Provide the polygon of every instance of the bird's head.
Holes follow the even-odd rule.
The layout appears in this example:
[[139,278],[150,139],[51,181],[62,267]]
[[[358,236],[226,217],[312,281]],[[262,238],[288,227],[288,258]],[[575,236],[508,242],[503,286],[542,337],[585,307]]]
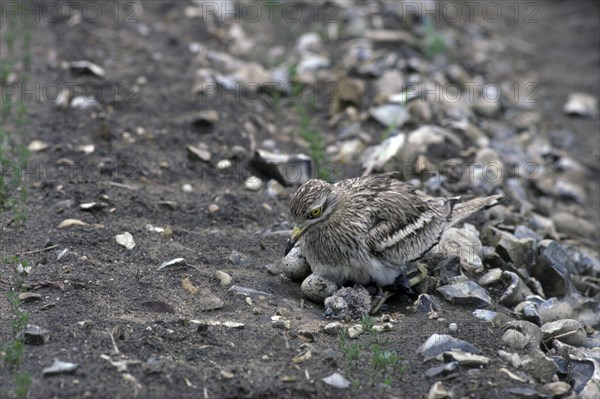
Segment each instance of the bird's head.
[[284,256],[288,254],[302,235],[309,231],[316,229],[321,225],[328,220],[331,215],[335,210],[338,200],[338,196],[335,191],[334,186],[322,180],[312,179],[301,186],[294,195],[291,201],[290,209],[295,225],[290,238],[286,247]]
[[337,295],[333,295],[325,299],[324,304],[325,310],[323,316],[327,318],[342,320],[346,318],[347,313],[348,309],[348,305],[346,301],[343,297]]

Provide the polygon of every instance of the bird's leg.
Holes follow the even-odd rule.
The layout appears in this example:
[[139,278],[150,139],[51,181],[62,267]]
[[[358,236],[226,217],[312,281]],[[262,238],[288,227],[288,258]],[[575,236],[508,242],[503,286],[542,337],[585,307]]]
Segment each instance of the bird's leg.
[[426,264],[417,263],[416,267],[419,273],[418,275],[413,277],[410,279],[403,275],[399,275],[391,286],[387,287],[384,289],[380,289],[380,298],[374,301],[374,303],[370,311],[370,314],[374,314],[378,312],[383,304],[393,295],[398,291],[401,291],[410,297],[414,297],[415,293],[412,288],[413,287],[419,284],[428,277],[428,272]]
[[393,284],[384,288],[380,288],[379,298],[375,301],[371,309],[370,314],[374,314],[378,312],[383,304],[392,296],[398,291],[402,291],[410,295],[414,294],[410,285],[410,281],[405,275],[399,275],[395,280]]
[[410,287],[413,287],[419,284],[425,280],[428,276],[428,270],[426,265],[421,263],[417,263],[416,267],[419,273],[417,276],[413,277],[409,280]]
[[369,313],[372,315],[377,313],[380,309],[383,304],[393,295],[395,294],[395,290],[385,289],[381,289],[380,287],[379,297],[373,302],[372,307]]

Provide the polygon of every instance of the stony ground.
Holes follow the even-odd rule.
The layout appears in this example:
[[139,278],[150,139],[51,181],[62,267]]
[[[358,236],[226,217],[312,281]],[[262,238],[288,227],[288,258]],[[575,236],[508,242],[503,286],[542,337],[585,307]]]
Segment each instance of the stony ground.
[[[83,2],[54,11],[39,4],[33,21],[27,104],[28,144],[34,142],[25,177],[27,220],[19,225],[10,211],[2,213],[0,289],[23,294],[19,309],[28,314],[28,323],[46,329],[49,339],[41,345],[27,345],[20,365],[6,361],[17,314],[5,294],[0,298],[2,350],[0,397],[14,398],[18,393],[17,375],[32,376],[28,398],[172,398],[427,397],[435,382],[438,396],[494,398],[551,396],[592,397],[598,390],[598,289],[598,225],[600,129],[596,106],[590,117],[565,115],[562,108],[571,92],[599,95],[599,5],[590,1],[569,1],[513,3],[487,2],[468,21],[465,3],[445,2],[464,10],[459,24],[449,9],[430,3],[432,26],[424,22],[422,2],[384,2],[363,6],[352,2],[240,2],[239,16],[219,17],[229,2]],[[374,172],[411,166],[406,177],[431,194],[472,196],[504,192],[507,203],[468,221],[479,229],[483,245],[494,253],[501,244],[490,235],[494,228],[507,233],[507,240],[532,233],[531,251],[542,254],[541,239],[557,240],[570,277],[556,277],[563,289],[538,276],[556,272],[556,264],[531,258],[527,264],[480,252],[484,268],[476,270],[459,261],[467,278],[476,282],[491,268],[513,273],[530,291],[555,298],[561,309],[537,296],[538,320],[502,298],[509,284],[506,279],[485,285],[492,299],[462,305],[443,300],[434,285],[418,287],[439,299],[439,312],[418,312],[406,295],[393,298],[381,313],[361,323],[367,331],[353,340],[338,331],[324,332],[323,306],[305,299],[299,285],[278,270],[290,226],[289,199],[297,186],[282,187],[272,182],[272,169],[259,171],[249,165],[256,148],[284,154],[306,153],[314,160],[311,175],[335,180],[362,174],[365,148],[409,134],[431,124],[445,127],[443,134],[426,127],[424,145],[380,156],[372,166]],[[409,117],[401,124],[395,107],[391,123],[381,123],[369,111],[388,103],[410,83],[428,85],[436,82],[455,83],[466,93],[468,84],[499,83],[503,100],[482,102],[480,92],[471,101],[449,102],[447,96],[413,91],[418,99],[401,106]],[[428,378],[425,372],[449,359],[428,359],[416,350],[433,334],[449,334],[479,348],[479,355],[487,357]],[[467,163],[475,160],[502,163],[505,176],[492,182],[479,178],[434,177],[413,167],[419,163],[439,168],[449,161]],[[558,342],[544,324],[556,320],[577,319],[574,329],[561,332],[580,341]],[[42,375],[55,359],[79,365],[74,371]],[[505,324],[513,319],[545,331],[543,341],[523,332],[529,326]],[[482,321],[472,313],[477,307],[497,313],[493,321]],[[89,60],[104,71],[79,70],[72,61]],[[16,273],[13,254],[33,267],[29,273]],[[130,232],[136,247],[126,248],[114,238]],[[336,372],[343,376],[350,387],[322,381]],[[186,264],[159,269],[161,263],[184,257]],[[259,174],[264,185],[256,187],[246,178]],[[371,326],[391,323],[390,331],[376,332]],[[444,284],[451,284],[438,270],[431,273]],[[3,94],[19,86],[15,81],[3,86]],[[569,372],[556,367],[565,357]],[[544,289],[535,292],[535,273]],[[497,19],[491,13],[496,6],[504,15]],[[524,333],[506,338],[506,330]],[[263,17],[253,19],[254,6]]]

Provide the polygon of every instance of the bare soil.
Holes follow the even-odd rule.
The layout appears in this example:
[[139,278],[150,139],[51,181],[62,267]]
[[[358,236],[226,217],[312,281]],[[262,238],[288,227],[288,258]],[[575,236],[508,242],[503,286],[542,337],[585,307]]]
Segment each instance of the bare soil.
[[[244,189],[249,153],[234,157],[233,173],[223,174],[216,169],[216,161],[232,157],[232,146],[251,147],[241,130],[244,123],[258,115],[274,124],[277,131],[299,123],[291,103],[276,114],[270,103],[222,99],[207,101],[192,93],[197,62],[188,48],[190,41],[226,49],[198,20],[182,17],[187,2],[152,1],[143,3],[143,14],[135,15],[138,23],[115,21],[110,2],[96,3],[104,12],[102,19],[70,25],[68,19],[34,24],[32,47],[33,61],[30,82],[69,84],[99,88],[100,109],[62,110],[45,99],[29,102],[31,137],[51,143],[49,150],[31,155],[28,177],[27,221],[19,228],[3,220],[2,256],[58,245],[53,249],[23,256],[34,268],[25,282],[27,290],[41,294],[42,301],[23,304],[31,323],[51,330],[48,344],[27,347],[23,368],[34,377],[28,398],[263,398],[424,397],[434,381],[425,377],[424,371],[440,362],[425,363],[416,350],[432,333],[446,333],[449,321],[458,324],[457,338],[468,340],[493,360],[483,369],[462,369],[444,382],[459,397],[484,398],[511,398],[510,388],[530,385],[513,381],[497,370],[506,365],[497,357],[502,331],[473,317],[472,308],[443,304],[442,320],[408,310],[406,298],[391,300],[388,311],[399,321],[392,331],[382,333],[390,348],[403,357],[403,370],[396,373],[389,388],[383,390],[364,355],[356,365],[344,359],[338,337],[316,332],[311,358],[298,364],[291,361],[308,341],[297,333],[302,326],[323,326],[322,306],[303,300],[299,284],[269,273],[265,266],[276,262],[283,252],[286,236],[276,235],[259,238],[256,231],[290,220],[287,199],[276,200]],[[552,130],[563,126],[575,131],[574,153],[598,173],[599,135],[598,120],[566,119],[560,110],[570,91],[590,89],[598,95],[598,3],[590,1],[539,2],[539,24],[515,24],[513,34],[535,47],[531,54],[517,54],[524,66],[540,72],[545,115]],[[270,293],[266,298],[252,298],[252,303],[220,286],[213,274],[219,269],[230,274],[237,285]],[[60,62],[87,59],[105,66],[107,79],[75,75],[61,68]],[[110,333],[116,332],[116,344],[123,358],[142,361],[140,365],[130,365],[127,371],[139,386],[100,356],[113,350]],[[218,109],[221,119],[211,131],[197,131],[186,118],[195,111]],[[40,372],[56,358],[80,364],[74,374],[42,377]],[[185,146],[201,141],[207,143],[213,157],[209,163],[187,159]],[[301,151],[282,134],[258,130],[256,140],[274,139],[282,149]],[[355,383],[351,389],[337,389],[320,380],[337,371]],[[8,340],[10,313],[4,294],[0,300],[2,340]],[[3,398],[14,396],[12,370],[1,370]],[[243,329],[197,325],[189,320],[244,322]],[[116,243],[114,236],[125,231],[132,233],[137,247],[128,251]],[[159,264],[183,256],[193,268],[157,270]],[[279,312],[290,318],[292,327],[288,332],[271,326],[271,317]],[[14,276],[11,265],[2,265],[0,285],[3,292],[9,289]],[[221,309],[204,311],[202,307],[209,293],[225,302]],[[94,212],[81,212],[78,203],[105,201],[109,206]],[[244,255],[248,262],[236,266],[227,259],[234,249]],[[272,24],[267,28],[286,41],[289,28]],[[67,218],[80,219],[90,225],[57,228]],[[326,109],[319,108],[313,116],[326,131]],[[181,286],[185,277],[201,291],[193,296]],[[172,237],[148,230],[147,225],[172,228]],[[95,152],[87,156],[76,149],[81,144],[95,144]],[[342,171],[340,177],[361,173],[355,164]],[[148,80],[132,93],[132,83],[142,75]],[[589,185],[598,206],[598,183],[592,179]],[[176,201],[175,210],[159,204],[163,201]],[[181,188],[186,183],[193,185],[193,193],[184,193]],[[74,200],[72,207],[61,208],[59,201]],[[363,334],[356,342],[367,344],[372,337]],[[142,23],[150,29],[146,37],[139,32]],[[208,205],[214,203],[221,209],[209,213]],[[63,157],[74,161],[73,165],[60,164]],[[309,30],[309,24],[292,27]]]

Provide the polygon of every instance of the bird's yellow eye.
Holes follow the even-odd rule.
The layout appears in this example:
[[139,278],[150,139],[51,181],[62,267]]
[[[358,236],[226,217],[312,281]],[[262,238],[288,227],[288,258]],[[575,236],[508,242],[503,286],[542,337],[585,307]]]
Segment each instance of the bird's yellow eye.
[[320,207],[312,209],[309,213],[309,217],[311,218],[315,218],[318,217],[321,213],[322,212],[322,208]]

